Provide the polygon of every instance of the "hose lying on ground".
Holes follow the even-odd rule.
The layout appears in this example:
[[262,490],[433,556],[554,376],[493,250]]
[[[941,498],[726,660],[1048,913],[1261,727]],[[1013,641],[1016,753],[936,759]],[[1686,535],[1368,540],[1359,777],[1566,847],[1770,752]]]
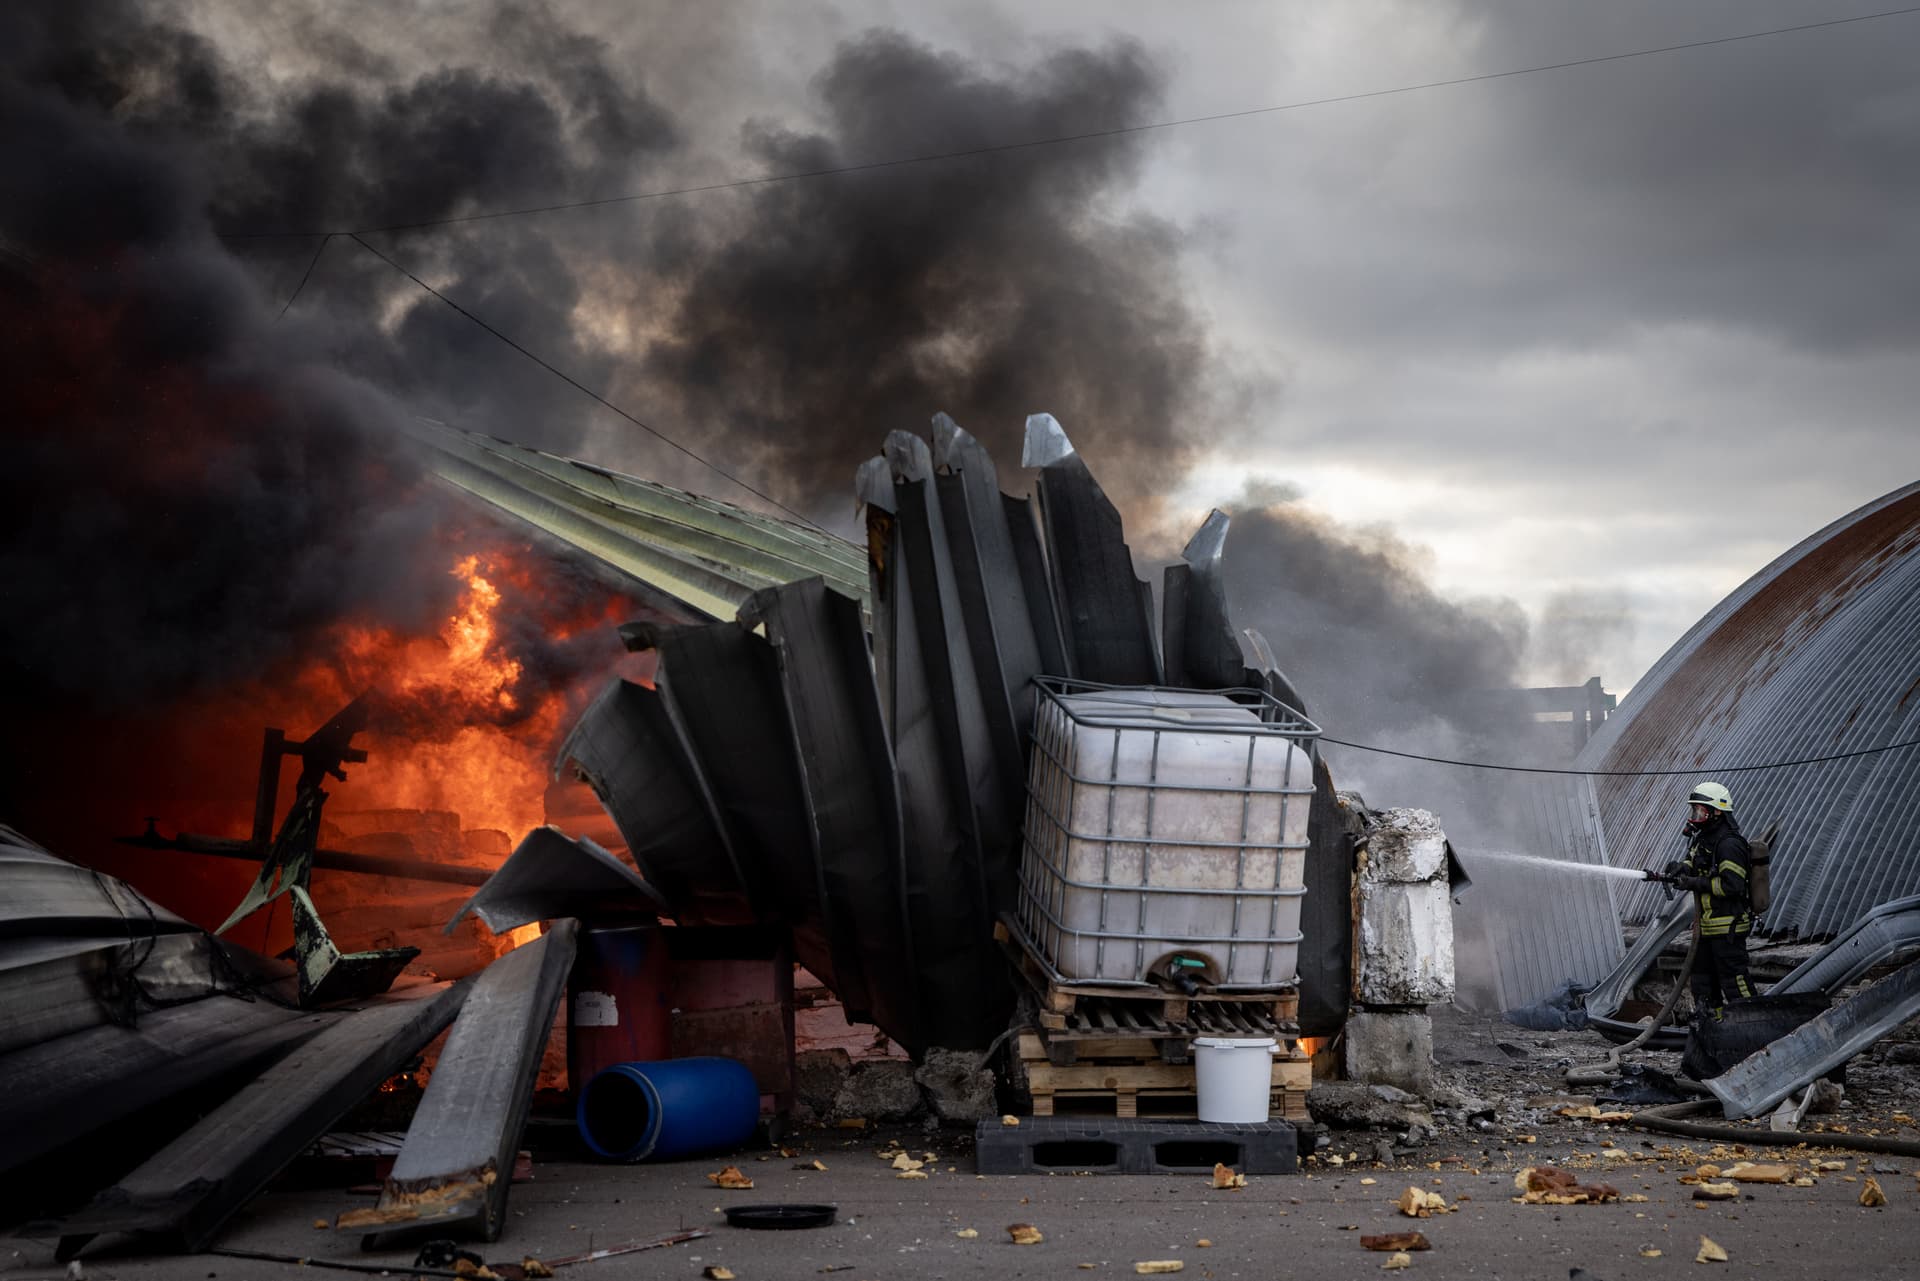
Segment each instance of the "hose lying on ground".
[[1797,1146],[1826,1147],[1916,1158],[1920,1158],[1920,1141],[1836,1132],[1809,1133],[1746,1128],[1736,1125],[1695,1122],[1678,1119],[1683,1114],[1713,1107],[1711,1100],[1698,1100],[1652,1108],[1633,1114],[1630,1124],[1643,1129],[1720,1142],[1760,1146]]
[[1696,917],[1684,961],[1672,989],[1658,1013],[1650,1020],[1644,1030],[1631,1041],[1613,1048],[1603,1062],[1585,1067],[1570,1067],[1566,1073],[1566,1080],[1571,1085],[1599,1085],[1608,1083],[1619,1077],[1623,1056],[1644,1044],[1665,1025],[1690,977],[1700,942],[1699,924]]

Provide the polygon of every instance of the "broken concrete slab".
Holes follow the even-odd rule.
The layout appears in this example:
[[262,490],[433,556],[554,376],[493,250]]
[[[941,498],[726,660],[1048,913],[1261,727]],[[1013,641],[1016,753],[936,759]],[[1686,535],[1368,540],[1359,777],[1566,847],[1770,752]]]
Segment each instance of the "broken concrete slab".
[[337,1227],[369,1233],[368,1248],[380,1248],[425,1236],[497,1239],[502,1229],[512,1166],[527,1115],[543,1051],[574,956],[578,925],[573,919],[558,920],[540,939],[513,949],[481,973],[461,1008],[376,1207],[341,1214]]
[[1433,1118],[1424,1104],[1410,1092],[1388,1085],[1372,1085],[1355,1082],[1326,1081],[1313,1084],[1308,1093],[1307,1106],[1314,1120],[1330,1127],[1347,1129],[1378,1128],[1403,1130],[1418,1126],[1432,1128]]
[[796,1102],[810,1113],[813,1121],[826,1121],[833,1117],[837,1098],[853,1068],[850,1056],[844,1049],[805,1050],[796,1056],[794,1078]]
[[355,1012],[346,1014],[268,1069],[180,1137],[98,1195],[84,1209],[56,1223],[39,1225],[39,1233],[62,1236],[62,1257],[69,1257],[96,1233],[136,1231],[158,1235],[183,1251],[198,1252],[214,1240],[226,1220],[350,1109],[406,1063],[452,1020],[473,979],[457,985],[436,985],[382,998]]
[[920,1067],[914,1072],[914,1079],[921,1089],[928,1107],[941,1121],[975,1123],[1000,1115],[997,1096],[997,1081],[994,1073],[982,1065],[979,1054],[968,1051],[954,1051],[936,1047],[927,1051]]
[[669,909],[663,897],[610,852],[587,838],[570,838],[551,825],[534,828],[480,890],[468,900],[444,927],[449,936],[469,913],[477,915],[495,935],[538,921],[591,915],[596,921],[631,916],[650,921]]
[[922,1102],[913,1064],[900,1060],[879,1060],[859,1064],[852,1069],[833,1100],[834,1118],[862,1118],[876,1122],[895,1122],[909,1119],[921,1111]]
[[1387,1011],[1355,1010],[1348,1019],[1342,1039],[1345,1071],[1348,1080],[1392,1087],[1425,1097],[1433,1089],[1433,1042],[1431,1017],[1423,1011]]
[[1372,1005],[1399,1006],[1440,1004],[1452,998],[1454,990],[1454,965],[1452,915],[1446,882],[1442,879],[1415,883],[1378,883],[1363,887],[1359,927],[1359,970],[1355,990],[1360,1001]]
[[1367,830],[1367,859],[1362,875],[1364,880],[1373,883],[1415,883],[1430,882],[1445,875],[1447,862],[1446,836],[1432,813],[1421,809],[1393,808],[1374,812]]

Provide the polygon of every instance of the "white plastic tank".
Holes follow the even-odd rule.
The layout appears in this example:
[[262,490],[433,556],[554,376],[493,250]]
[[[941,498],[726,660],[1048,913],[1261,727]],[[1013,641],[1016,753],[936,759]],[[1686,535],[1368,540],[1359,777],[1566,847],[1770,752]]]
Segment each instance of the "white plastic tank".
[[1305,743],[1320,731],[1296,713],[1257,691],[1208,692],[1152,688],[1112,688],[1043,677],[1037,707],[1021,867],[1020,906],[1022,931],[1061,982],[1107,984],[1185,983],[1197,989],[1256,990],[1294,985],[1312,773]]

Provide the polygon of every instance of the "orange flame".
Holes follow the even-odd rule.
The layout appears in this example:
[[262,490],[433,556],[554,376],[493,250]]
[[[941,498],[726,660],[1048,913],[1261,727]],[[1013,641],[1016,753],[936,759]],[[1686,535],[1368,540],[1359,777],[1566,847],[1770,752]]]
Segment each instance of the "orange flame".
[[[530,596],[538,580],[500,553],[463,555],[449,572],[462,584],[455,611],[432,634],[408,637],[384,627],[340,624],[317,650],[325,656],[302,672],[297,683],[315,708],[342,705],[363,687],[378,686],[386,696],[385,711],[364,739],[371,760],[335,791],[339,808],[441,810],[459,814],[462,827],[503,830],[514,840],[544,822],[550,753],[584,691],[542,691],[531,702],[522,691],[525,666],[504,644],[500,622],[504,582],[516,587],[516,599]],[[563,641],[583,627],[617,621],[617,601],[605,601],[598,619],[543,620],[549,637]]]

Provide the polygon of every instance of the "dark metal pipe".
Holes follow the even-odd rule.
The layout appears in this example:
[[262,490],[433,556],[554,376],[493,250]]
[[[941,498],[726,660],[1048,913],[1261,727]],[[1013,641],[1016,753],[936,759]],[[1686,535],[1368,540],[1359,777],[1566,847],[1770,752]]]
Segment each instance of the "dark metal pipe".
[[[353,873],[474,886],[482,885],[492,876],[492,870],[416,859],[395,858],[324,849],[314,852],[312,866]],[[183,833],[168,839],[151,828],[139,837],[116,837],[119,843],[148,849],[165,849],[197,854],[259,862],[263,861],[264,849],[253,842]]]

